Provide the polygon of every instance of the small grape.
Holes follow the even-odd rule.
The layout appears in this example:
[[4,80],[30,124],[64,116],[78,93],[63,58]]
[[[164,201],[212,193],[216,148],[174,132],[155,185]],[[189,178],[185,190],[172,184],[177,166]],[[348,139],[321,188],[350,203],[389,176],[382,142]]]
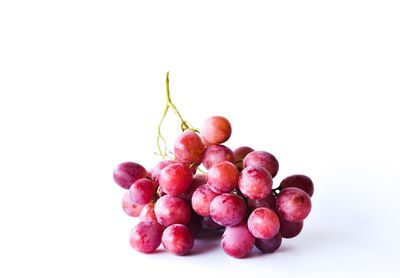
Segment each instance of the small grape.
[[227,161],[223,161],[212,166],[207,173],[207,182],[209,186],[214,192],[219,193],[225,193],[230,192],[236,188],[238,183],[239,177],[239,172],[235,165]]
[[291,175],[293,176],[289,176],[282,180],[283,181],[279,184],[281,188],[294,187],[301,189],[307,193],[310,197],[313,195],[314,190],[314,186],[312,180],[308,177],[304,175]]
[[269,172],[264,168],[257,166],[247,166],[241,173],[239,179],[239,188],[242,193],[247,197],[251,199],[258,200],[262,199],[269,195],[271,192],[273,181],[271,176]]
[[175,163],[169,165],[161,170],[159,181],[159,184],[162,191],[170,195],[178,195],[184,193],[190,186],[193,180],[192,170],[187,166],[183,164],[179,163]]
[[279,169],[279,165],[278,161],[275,157],[275,156],[267,152],[263,151],[256,151],[249,153],[244,159],[243,164],[244,168],[245,168],[249,166],[259,166],[264,168],[269,171],[272,177],[275,177]]
[[165,195],[158,200],[155,205],[155,214],[159,223],[166,227],[175,224],[187,224],[190,218],[191,212],[190,208],[186,201],[178,197],[169,195]]
[[246,155],[255,150],[251,148],[246,146],[241,146],[243,147],[238,147],[238,148],[234,150],[234,154],[235,164],[241,171],[244,167],[243,166],[243,161]]
[[279,231],[280,224],[279,219],[275,212],[268,208],[262,207],[263,208],[258,208],[253,211],[250,215],[248,219],[248,227],[250,232],[257,238],[264,239],[268,239],[274,237]]
[[254,245],[255,239],[248,229],[247,225],[244,223],[234,226],[230,227],[226,227],[225,231],[222,237],[222,247],[225,252],[229,255],[236,258],[242,258],[248,255],[251,251]]
[[239,224],[243,219],[245,215],[246,211],[246,205],[243,199],[231,193],[225,193],[214,198],[210,206],[210,214],[214,221],[219,224],[223,226],[233,226]]
[[129,191],[126,191],[123,196],[122,201],[122,207],[125,213],[130,216],[135,217],[139,216],[141,212],[144,207],[143,205],[137,205],[132,202],[129,195]]
[[184,164],[194,164],[199,165],[202,159],[205,148],[202,142],[200,137],[194,131],[187,130],[180,134],[176,140],[174,146],[174,152],[177,160]]
[[303,221],[297,222],[290,222],[280,217],[280,234],[281,234],[283,238],[292,238],[297,236],[301,231],[303,227]]
[[207,170],[215,164],[223,161],[227,161],[233,163],[234,165],[235,161],[234,156],[232,150],[225,146],[221,145],[210,145],[206,150],[203,157],[202,163]]
[[307,217],[311,210],[311,200],[308,194],[304,191],[300,189],[292,187],[290,187],[282,190],[279,194],[276,200],[276,207],[277,211],[282,218],[290,222],[298,222],[303,220]]
[[280,233],[279,233],[274,236],[274,237],[267,239],[256,239],[255,242],[255,246],[260,250],[265,253],[272,253],[279,249],[280,246],[282,242],[282,237]]
[[155,204],[153,203],[148,203],[148,204],[144,206],[139,216],[139,220],[141,221],[145,221],[149,220],[158,221],[154,211]]
[[193,194],[191,203],[192,203],[193,210],[198,214],[204,216],[209,216],[210,214],[210,205],[212,201],[218,194],[211,190],[207,184],[203,184],[205,185],[202,185],[198,188],[196,190]]
[[225,118],[221,116],[214,116],[209,118],[204,121],[201,127],[201,131],[200,132],[205,141],[210,143],[211,144],[220,144],[226,141],[230,138],[232,131],[231,126],[228,120]]
[[144,222],[139,222],[137,226],[136,226],[131,230],[129,238],[129,242],[133,249],[142,253],[150,253],[157,249],[161,242],[163,232],[163,228],[158,222],[154,221],[142,221]]
[[121,187],[125,189],[129,189],[130,187],[136,180],[147,177],[147,172],[145,168],[139,164],[134,162],[125,162],[116,166],[113,173],[113,177],[115,182]]
[[192,196],[195,190],[200,186],[204,184],[206,184],[206,175],[200,174],[198,174],[193,177],[193,180],[189,188],[183,193],[178,196],[180,197],[190,202],[191,202]]
[[178,161],[174,160],[163,160],[156,164],[157,165],[153,168],[151,173],[153,181],[155,181],[158,186],[159,183],[160,174],[162,170],[163,169],[169,165],[179,163]]
[[152,200],[156,190],[156,185],[150,180],[146,178],[143,178],[138,180],[133,183],[129,190],[130,194],[130,198],[132,202],[138,205],[144,205],[148,203]]
[[275,196],[270,192],[265,198],[258,200],[248,199],[247,202],[248,206],[251,211],[257,208],[264,207],[268,208],[272,210],[275,210]]
[[162,243],[165,249],[169,252],[176,255],[184,255],[188,253],[193,247],[194,243],[194,239],[192,234],[188,228],[184,225],[180,224],[175,224],[166,228],[162,236]]

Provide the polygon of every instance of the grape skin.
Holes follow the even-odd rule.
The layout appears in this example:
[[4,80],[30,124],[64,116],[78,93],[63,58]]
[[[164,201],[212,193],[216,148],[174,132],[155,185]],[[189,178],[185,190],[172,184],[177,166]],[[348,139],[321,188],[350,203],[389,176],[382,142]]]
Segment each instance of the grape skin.
[[210,205],[212,201],[218,194],[211,190],[207,184],[205,184],[196,189],[196,190],[193,194],[191,203],[194,211],[198,214],[202,216],[209,216],[210,214]]
[[281,234],[283,238],[292,238],[297,236],[302,230],[304,221],[296,222],[290,222],[280,217],[280,234]]
[[279,165],[278,161],[275,156],[267,152],[263,151],[256,151],[249,153],[244,159],[243,164],[245,168],[249,166],[259,166],[264,168],[269,171],[272,177],[275,177],[279,169]]
[[165,249],[172,254],[181,256],[186,254],[190,252],[193,247],[194,243],[194,239],[192,234],[188,228],[184,225],[180,224],[174,224],[165,229],[164,233],[162,235],[162,243]]
[[187,224],[190,218],[191,212],[190,207],[187,202],[177,196],[165,195],[158,200],[155,205],[155,214],[159,223],[166,227],[175,224]]
[[150,180],[146,178],[145,178],[137,180],[133,183],[129,190],[130,198],[132,202],[138,205],[144,205],[148,203],[152,200],[155,193],[156,187],[156,185]]
[[163,228],[158,222],[154,221],[144,221],[138,223],[131,231],[129,237],[129,242],[132,248],[142,253],[150,253],[157,249],[161,242],[163,232]]
[[139,221],[144,221],[149,220],[158,221],[154,211],[155,204],[153,203],[147,203],[143,208],[139,216]]
[[311,200],[308,194],[304,191],[300,189],[292,187],[290,187],[282,190],[279,194],[276,200],[276,207],[277,211],[282,218],[290,222],[298,222],[303,220],[307,217],[311,210]]
[[224,228],[224,227],[215,222],[210,216],[205,216],[207,217],[203,217],[202,222],[202,227],[207,230],[214,231],[216,231]]
[[225,193],[214,198],[210,206],[210,214],[213,220],[217,223],[223,226],[233,226],[239,224],[243,219],[245,215],[246,211],[246,205],[243,199],[231,193]]
[[202,174],[198,174],[193,177],[193,180],[189,188],[183,193],[178,196],[180,197],[190,202],[191,202],[192,196],[195,190],[200,186],[204,184],[206,184],[206,175]]
[[159,181],[159,183],[161,190],[169,195],[178,195],[184,193],[190,186],[193,180],[192,170],[187,166],[179,163],[175,163],[169,165],[161,170]]
[[239,223],[241,224],[231,227],[226,227],[225,231],[222,237],[222,247],[225,252],[230,256],[237,258],[242,258],[247,256],[251,251],[255,243],[255,239],[248,229],[246,223]]
[[264,207],[274,210],[275,210],[275,196],[270,192],[265,198],[258,200],[248,199],[247,202],[249,209],[252,211],[257,208]]
[[201,128],[200,132],[205,141],[211,144],[220,144],[226,141],[230,138],[232,131],[231,125],[227,119],[221,116],[214,116],[205,120],[202,125]]
[[272,253],[279,249],[280,246],[282,242],[282,237],[280,233],[278,233],[273,237],[269,239],[256,239],[255,242],[255,246],[261,251],[265,253]]
[[235,165],[241,170],[244,168],[243,165],[243,160],[247,154],[248,154],[254,151],[255,150],[251,148],[246,146],[242,146],[235,149],[234,152]]
[[215,164],[223,161],[227,161],[230,162],[234,164],[235,162],[234,155],[232,151],[232,150],[225,146],[221,145],[211,145],[205,150],[203,158],[202,163],[207,170]]
[[236,188],[238,183],[239,177],[239,172],[235,165],[227,161],[223,161],[212,166],[207,173],[207,183],[212,190],[217,193],[225,193],[230,192]]
[[205,148],[202,142],[200,137],[194,131],[187,130],[180,134],[176,140],[174,146],[174,151],[176,159],[180,162],[184,164],[194,164],[199,165],[202,159]]
[[279,219],[275,212],[267,208],[263,207],[264,208],[258,208],[251,213],[248,219],[248,227],[250,232],[257,238],[264,239],[268,239],[273,237],[279,232],[280,224]]
[[296,174],[296,175],[289,176],[282,180],[280,184],[280,188],[295,187],[301,189],[307,193],[310,197],[312,197],[314,190],[314,186],[312,181],[308,176]]
[[178,161],[174,160],[163,160],[156,164],[157,165],[153,168],[151,173],[153,181],[155,181],[158,186],[159,184],[159,180],[162,169],[163,169],[169,165],[179,163]]
[[269,172],[263,168],[258,166],[249,166],[244,169],[241,173],[238,182],[240,191],[247,197],[251,199],[258,200],[262,199],[269,195],[271,191],[273,182],[272,178]]
[[134,162],[125,162],[116,166],[113,173],[113,177],[115,182],[121,187],[125,189],[129,189],[130,187],[136,180],[147,177],[147,172],[145,168],[139,164]]
[[130,216],[132,217],[136,217],[140,215],[141,212],[144,207],[143,205],[137,205],[132,202],[129,195],[129,191],[126,191],[123,196],[122,201],[122,207],[125,213]]

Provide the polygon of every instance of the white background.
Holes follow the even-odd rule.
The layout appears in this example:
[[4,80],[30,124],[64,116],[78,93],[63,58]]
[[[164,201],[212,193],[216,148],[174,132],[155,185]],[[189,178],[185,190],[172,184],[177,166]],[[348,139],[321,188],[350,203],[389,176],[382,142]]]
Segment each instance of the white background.
[[[378,277],[393,277],[400,274],[397,267],[399,255],[400,134],[399,130],[400,56],[400,5],[398,1],[89,1],[14,1],[0,1],[0,277],[175,277],[246,277]],[[213,115],[223,115],[231,121],[233,133],[227,144],[230,148],[246,145],[275,154],[282,165],[274,185],[287,175],[301,173],[309,175],[315,182],[312,211],[300,236],[283,242],[281,249],[272,255],[261,255],[255,249],[249,258],[238,260],[228,257],[219,246],[219,240],[197,242],[191,256],[177,257],[160,251],[152,255],[138,254],[130,248],[126,237],[137,221],[125,215],[119,205],[123,191],[112,181],[112,171],[116,164],[129,160],[138,162],[150,169],[156,162],[156,128],[165,104],[164,77],[169,69],[171,80],[171,97],[184,117],[198,128],[204,119]],[[177,119],[171,113],[162,130],[171,144],[180,131]]]

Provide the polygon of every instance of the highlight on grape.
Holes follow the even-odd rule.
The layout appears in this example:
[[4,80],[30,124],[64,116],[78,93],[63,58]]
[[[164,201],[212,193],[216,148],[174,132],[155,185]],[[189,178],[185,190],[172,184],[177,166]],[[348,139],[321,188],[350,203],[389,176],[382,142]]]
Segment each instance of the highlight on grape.
[[[114,181],[122,188],[127,190],[122,199],[122,206],[125,213],[132,217],[139,217],[139,223],[130,231],[129,242],[134,250],[144,253],[151,253],[162,244],[167,252],[177,255],[189,254],[199,234],[204,230],[222,233],[221,245],[226,254],[235,258],[243,258],[250,254],[254,246],[264,253],[272,253],[279,249],[283,238],[293,238],[300,234],[305,220],[311,210],[311,198],[314,192],[313,180],[304,175],[291,175],[282,180],[279,186],[272,186],[279,169],[279,162],[273,154],[265,151],[258,151],[246,146],[238,147],[233,151],[224,144],[230,137],[232,132],[231,123],[223,116],[213,116],[206,119],[199,129],[193,127],[189,122],[185,121],[171,100],[169,88],[169,72],[166,81],[167,104],[158,128],[157,145],[161,161],[148,171],[141,165],[135,162],[124,162],[116,166],[113,173]],[[179,117],[182,131],[175,140],[173,152],[168,151],[166,141],[161,134],[162,122],[170,109]]]

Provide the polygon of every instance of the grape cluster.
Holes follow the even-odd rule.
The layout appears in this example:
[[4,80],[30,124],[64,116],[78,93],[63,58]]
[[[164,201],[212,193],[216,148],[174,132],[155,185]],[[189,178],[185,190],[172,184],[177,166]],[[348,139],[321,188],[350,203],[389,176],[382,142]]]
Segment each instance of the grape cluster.
[[[256,151],[246,145],[233,150],[222,144],[230,138],[232,131],[231,124],[226,118],[219,116],[210,117],[203,122],[200,130],[193,128],[188,122],[184,121],[170,98],[168,72],[166,83],[167,95],[167,105],[159,126],[157,141],[159,153],[163,159],[149,171],[136,162],[125,162],[118,165],[114,170],[113,176],[116,183],[126,190],[122,200],[122,207],[126,214],[133,217],[139,217],[139,224],[130,231],[129,242],[133,249],[143,253],[151,253],[162,244],[167,251],[176,255],[186,255],[193,247],[195,238],[204,230],[219,232],[223,231],[221,248],[230,256],[240,258],[247,256],[255,246],[264,253],[272,253],[280,247],[283,238],[293,238],[301,232],[304,220],[311,211],[311,197],[314,191],[313,181],[305,175],[293,175],[283,179],[278,187],[273,188],[273,178],[278,174],[279,164],[275,156],[265,151]],[[168,159],[165,139],[161,136],[161,125],[169,108],[180,118],[182,131],[174,143],[174,158]],[[164,142],[164,152],[160,146],[160,142]],[[199,169],[202,164],[207,171]]]
[[[175,159],[162,160],[149,171],[139,164],[132,162],[126,162],[118,165],[114,171],[114,180],[121,187],[128,190],[123,196],[122,205],[127,215],[139,217],[140,223],[132,229],[129,239],[130,245],[136,250],[143,253],[152,253],[161,243],[167,251],[176,255],[185,255],[192,249],[195,237],[204,229],[215,231],[224,230],[222,237],[222,248],[230,257],[241,258],[247,256],[255,246],[263,252],[268,253],[276,251],[280,246],[283,238],[292,238],[298,235],[303,227],[303,221],[311,211],[311,199],[314,189],[311,179],[303,175],[293,175],[283,179],[278,188],[273,188],[273,180],[279,169],[279,163],[275,156],[265,151],[255,151],[249,147],[240,147],[233,151],[222,144],[231,137],[231,125],[225,117],[215,116],[207,119],[201,127],[200,132],[187,129],[179,135],[174,144]],[[207,169],[206,174],[195,174],[201,164]]]

